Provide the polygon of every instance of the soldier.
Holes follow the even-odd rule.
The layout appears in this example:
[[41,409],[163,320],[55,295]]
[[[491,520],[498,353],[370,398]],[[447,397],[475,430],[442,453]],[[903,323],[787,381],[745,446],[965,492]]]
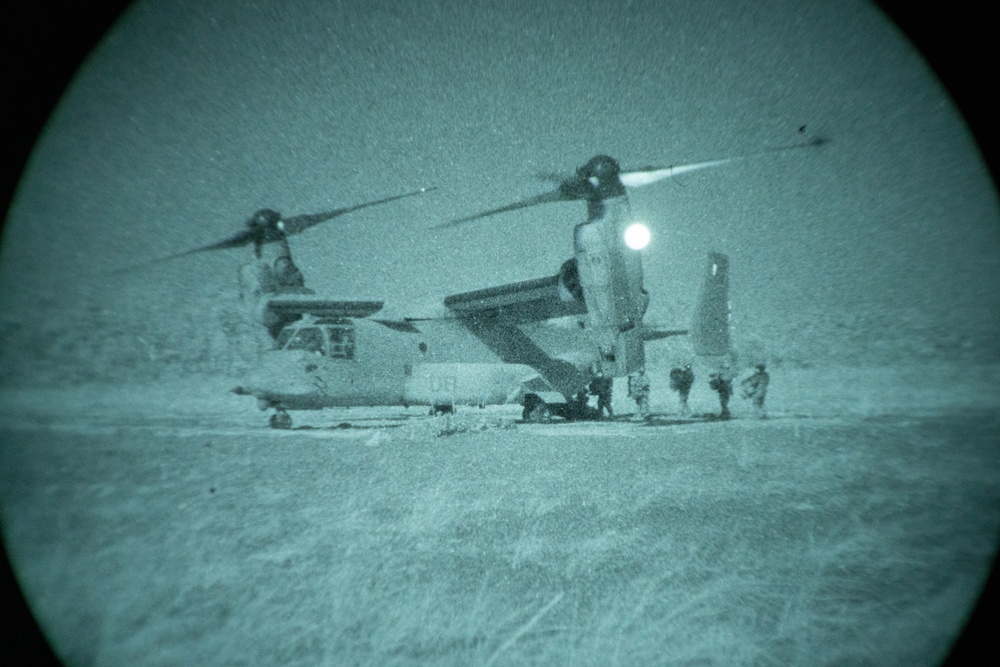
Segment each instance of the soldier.
[[603,418],[605,408],[609,418],[613,417],[613,413],[611,405],[613,386],[613,379],[604,375],[602,371],[598,371],[589,384],[589,394],[598,398],[598,403],[597,408],[598,418]]
[[721,409],[719,419],[729,419],[731,415],[728,406],[730,398],[733,392],[732,381],[732,377],[725,366],[717,373],[710,374],[709,387],[718,393],[720,402]]
[[650,383],[642,367],[638,371],[629,375],[629,396],[636,401],[638,409],[638,415],[641,420],[647,420],[649,417],[649,405]]
[[688,403],[689,394],[695,379],[691,364],[685,364],[683,368],[677,367],[673,368],[670,373],[670,378],[671,388],[678,392],[679,396],[681,412],[682,417],[691,415]]
[[767,417],[766,410],[764,406],[769,380],[769,375],[766,370],[765,364],[761,363],[756,366],[756,371],[741,382],[742,397],[751,399],[756,413],[759,418],[763,419]]

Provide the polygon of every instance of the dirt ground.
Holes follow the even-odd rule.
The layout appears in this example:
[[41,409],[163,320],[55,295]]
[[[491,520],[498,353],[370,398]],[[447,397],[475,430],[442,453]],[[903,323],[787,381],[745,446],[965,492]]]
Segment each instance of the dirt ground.
[[[70,665],[560,664],[929,665],[941,661],[976,600],[1000,536],[1000,368],[937,366],[929,368],[775,370],[768,420],[754,420],[746,402],[736,402],[734,421],[677,420],[672,396],[654,386],[653,423],[519,424],[517,407],[461,410],[455,417],[428,418],[422,409],[346,409],[294,415],[298,429],[272,432],[252,402],[227,393],[227,380],[184,380],[152,386],[5,392],[1,399],[0,487],[6,543],[25,593],[60,657]],[[706,389],[691,396],[696,413],[717,409]],[[631,408],[618,396],[620,413]]]

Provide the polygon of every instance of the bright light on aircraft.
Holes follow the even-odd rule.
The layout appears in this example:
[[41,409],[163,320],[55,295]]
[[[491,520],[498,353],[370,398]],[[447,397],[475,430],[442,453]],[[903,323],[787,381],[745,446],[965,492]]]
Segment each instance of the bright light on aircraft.
[[624,234],[624,239],[627,246],[634,250],[639,250],[645,248],[649,243],[651,236],[649,229],[644,224],[638,223],[634,223],[627,228]]

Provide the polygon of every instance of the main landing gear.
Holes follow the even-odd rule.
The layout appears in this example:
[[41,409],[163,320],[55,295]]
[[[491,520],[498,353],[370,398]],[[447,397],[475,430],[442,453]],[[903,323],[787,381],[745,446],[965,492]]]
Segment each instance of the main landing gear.
[[291,428],[292,424],[292,418],[286,410],[282,408],[276,408],[276,412],[270,416],[269,424],[272,429],[277,429],[286,430]]
[[522,420],[531,423],[543,423],[549,421],[552,415],[551,409],[545,401],[535,394],[527,394],[523,400]]
[[522,420],[531,423],[546,423],[558,418],[568,421],[595,421],[601,418],[600,413],[594,408],[587,405],[585,401],[555,402],[549,403],[536,394],[531,393],[524,396],[523,401]]

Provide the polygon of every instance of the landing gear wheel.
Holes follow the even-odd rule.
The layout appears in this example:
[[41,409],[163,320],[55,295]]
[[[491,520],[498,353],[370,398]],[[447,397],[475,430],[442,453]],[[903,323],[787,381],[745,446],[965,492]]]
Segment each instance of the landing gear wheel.
[[278,409],[270,418],[269,423],[271,428],[276,429],[290,429],[292,425],[292,420],[288,412],[283,409]]
[[540,401],[535,407],[530,410],[527,417],[527,421],[534,423],[544,423],[549,421],[551,416],[551,411],[548,405]]

